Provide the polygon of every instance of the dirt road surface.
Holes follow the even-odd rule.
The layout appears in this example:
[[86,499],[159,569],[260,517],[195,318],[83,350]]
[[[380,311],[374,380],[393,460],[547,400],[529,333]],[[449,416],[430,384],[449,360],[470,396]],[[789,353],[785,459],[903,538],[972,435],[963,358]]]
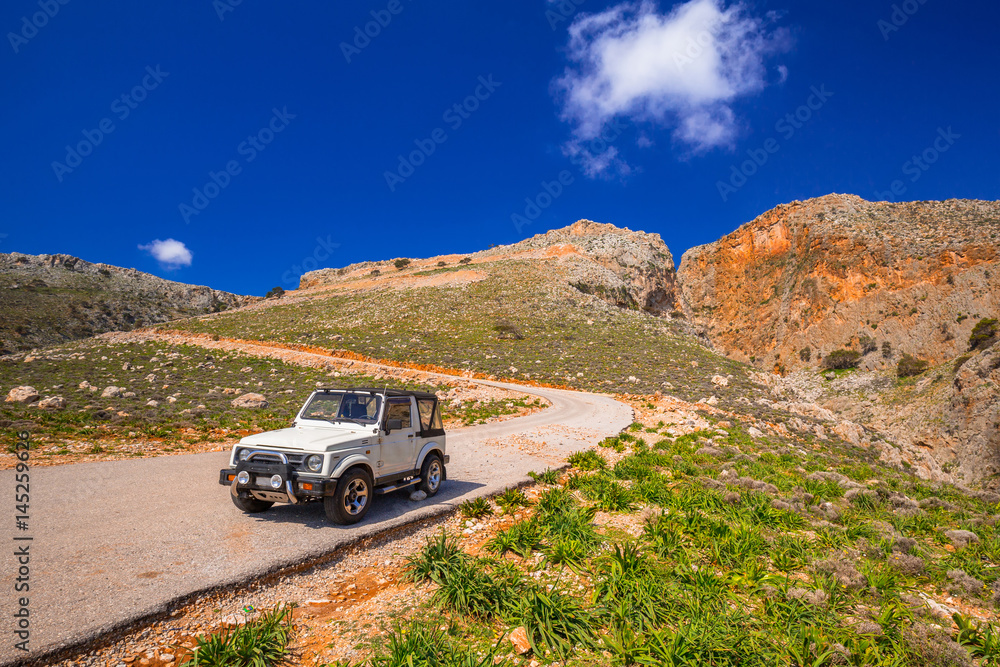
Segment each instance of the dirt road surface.
[[[8,498],[4,555],[0,663],[7,664],[84,642],[167,609],[180,598],[216,587],[235,586],[261,575],[317,558],[360,538],[447,511],[468,498],[492,494],[524,481],[527,472],[561,464],[569,453],[595,445],[601,439],[619,432],[633,421],[632,409],[608,396],[487,382],[544,397],[553,403],[548,410],[516,419],[448,432],[448,480],[436,497],[419,502],[409,502],[409,490],[377,498],[364,522],[346,528],[327,522],[320,504],[301,506],[279,505],[260,515],[244,515],[231,504],[228,488],[218,485],[218,471],[227,464],[227,452],[37,468],[31,471],[29,531],[15,529],[15,471],[0,472],[0,497]],[[19,597],[29,598],[30,654],[15,649]],[[30,592],[14,591],[19,566],[14,549],[30,544]],[[15,543],[15,536],[34,539]]]

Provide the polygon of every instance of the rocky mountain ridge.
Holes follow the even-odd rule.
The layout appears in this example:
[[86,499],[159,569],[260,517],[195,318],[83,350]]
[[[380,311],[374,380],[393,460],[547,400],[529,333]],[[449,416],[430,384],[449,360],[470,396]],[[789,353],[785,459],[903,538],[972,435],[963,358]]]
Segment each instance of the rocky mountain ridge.
[[937,364],[962,354],[971,329],[978,319],[1000,311],[1000,281],[997,276],[1000,202],[949,200],[944,202],[872,203],[852,195],[830,195],[816,199],[779,206],[717,241],[685,252],[678,273],[683,311],[704,332],[720,352],[766,370],[788,370],[815,365],[833,350],[877,347],[883,354],[871,355],[862,363],[869,368],[891,368],[904,352]]
[[5,315],[0,320],[0,354],[46,346],[110,331],[129,330],[141,326],[238,307],[256,301],[258,297],[241,296],[209,288],[170,281],[136,270],[100,263],[93,263],[65,254],[30,255],[19,253],[0,253],[0,307]]

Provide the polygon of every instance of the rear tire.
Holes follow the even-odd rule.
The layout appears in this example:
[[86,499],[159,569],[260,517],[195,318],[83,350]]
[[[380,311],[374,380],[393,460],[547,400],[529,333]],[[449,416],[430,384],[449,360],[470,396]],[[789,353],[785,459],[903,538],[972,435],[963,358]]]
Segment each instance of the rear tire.
[[324,507],[327,518],[336,523],[343,525],[354,524],[362,520],[369,510],[374,493],[374,485],[370,475],[364,469],[356,468],[345,473],[338,481],[334,495],[324,497]]
[[439,455],[432,453],[426,457],[421,470],[421,482],[418,488],[426,493],[427,497],[435,495],[439,490],[444,477],[444,468],[443,463]]
[[264,512],[272,507],[274,503],[260,500],[250,495],[242,495],[236,496],[229,494],[235,506],[245,513],[251,514]]

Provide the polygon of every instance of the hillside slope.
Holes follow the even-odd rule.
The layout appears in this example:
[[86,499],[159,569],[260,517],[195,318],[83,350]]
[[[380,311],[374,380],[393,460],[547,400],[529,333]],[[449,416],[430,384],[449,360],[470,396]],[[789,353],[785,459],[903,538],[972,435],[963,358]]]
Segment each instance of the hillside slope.
[[46,346],[88,337],[104,332],[126,330],[184,317],[219,311],[253,302],[257,298],[241,296],[208,288],[169,281],[135,270],[103,264],[95,264],[67,255],[31,255],[12,253],[0,255],[0,309],[4,313],[0,323],[0,354]]
[[863,368],[891,368],[904,352],[938,364],[962,354],[971,329],[979,318],[1000,311],[1000,282],[997,277],[1000,202],[956,200],[942,202],[872,203],[852,195],[830,195],[821,198],[779,206],[716,242],[686,251],[678,273],[684,312],[702,329],[720,352],[763,369],[793,369],[813,364],[837,348],[881,350],[864,358]]
[[761,392],[747,377],[744,366],[715,354],[687,330],[685,323],[662,316],[676,306],[673,258],[660,237],[581,220],[573,225],[514,244],[464,256],[456,255],[404,262],[371,262],[305,274],[298,292],[236,311],[179,322],[169,327],[235,338],[270,340],[350,350],[370,357],[463,369],[501,378],[541,382],[599,391],[640,393],[669,392],[697,401],[714,397],[726,405]]

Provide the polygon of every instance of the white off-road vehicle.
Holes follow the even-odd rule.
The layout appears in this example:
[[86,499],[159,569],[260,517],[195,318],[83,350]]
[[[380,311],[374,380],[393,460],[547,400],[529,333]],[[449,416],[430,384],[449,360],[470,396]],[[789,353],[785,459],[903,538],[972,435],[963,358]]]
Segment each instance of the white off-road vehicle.
[[416,486],[430,497],[436,494],[446,477],[447,453],[440,406],[434,394],[415,391],[355,388],[351,389],[318,389],[310,396],[290,427],[245,437],[232,450],[229,467],[220,471],[220,484],[230,486],[232,502],[244,512],[253,513],[267,511],[275,502],[296,504],[322,501],[328,519],[341,524],[353,524],[365,517],[374,496]]

